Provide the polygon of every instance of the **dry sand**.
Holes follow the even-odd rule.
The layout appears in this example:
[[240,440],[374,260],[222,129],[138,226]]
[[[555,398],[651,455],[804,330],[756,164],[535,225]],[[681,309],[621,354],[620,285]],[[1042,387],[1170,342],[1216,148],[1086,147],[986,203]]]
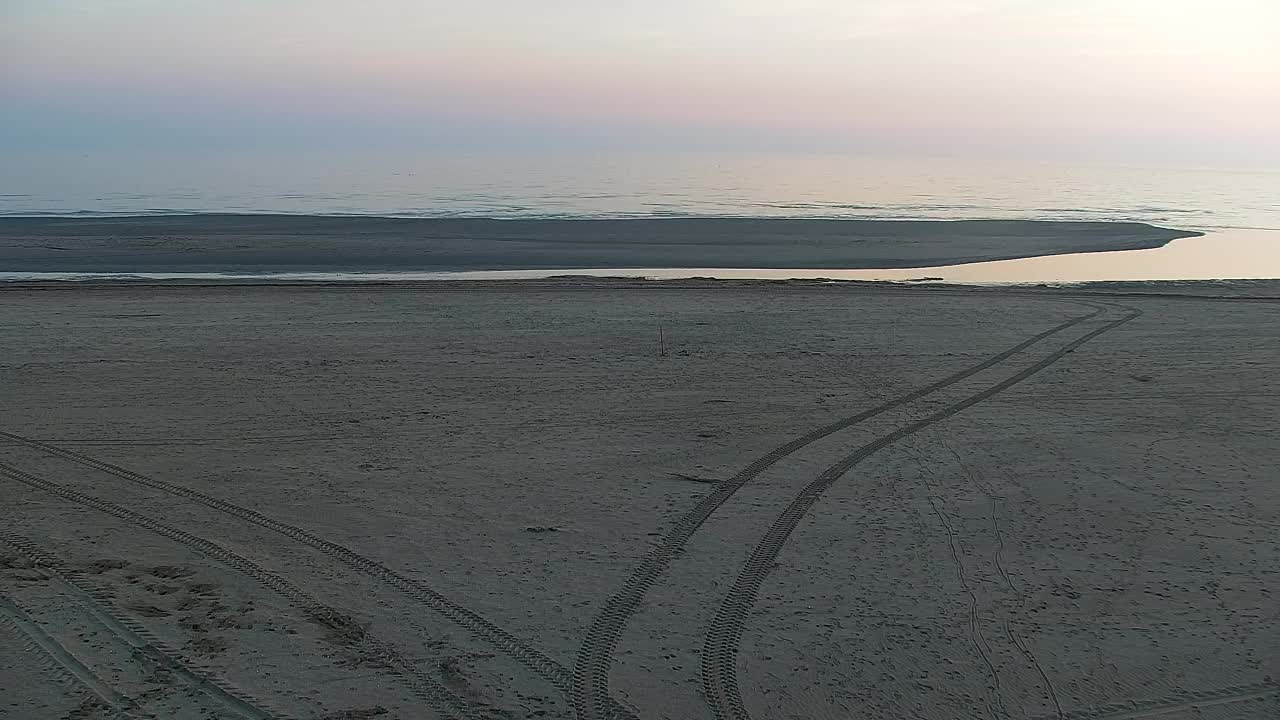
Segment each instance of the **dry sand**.
[[0,432],[0,716],[9,717],[574,718],[837,718],[1272,718],[1280,716],[1278,410],[1280,303],[1230,294],[1280,295],[1275,286],[1118,286],[1085,291],[929,289],[804,283],[627,283],[598,281],[392,287],[10,287],[0,292]]

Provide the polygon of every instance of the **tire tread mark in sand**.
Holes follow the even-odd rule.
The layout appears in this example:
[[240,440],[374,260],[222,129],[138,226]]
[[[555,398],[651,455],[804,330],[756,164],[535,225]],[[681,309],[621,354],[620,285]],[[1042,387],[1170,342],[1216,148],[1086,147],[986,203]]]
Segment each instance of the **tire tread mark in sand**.
[[[182,497],[283,535],[310,547],[386,584],[425,605],[511,657],[564,693],[568,693],[571,686],[571,676],[568,670],[549,657],[475,612],[454,602],[436,591],[346,547],[319,537],[306,530],[266,516],[253,510],[177,485],[143,475],[77,452],[1,430],[0,439],[29,446],[128,481]],[[634,717],[630,711],[610,699],[610,709],[615,716]]]
[[1095,312],[1068,320],[973,366],[873,408],[838,420],[793,439],[758,458],[731,478],[720,483],[675,523],[662,538],[657,546],[646,554],[618,592],[611,596],[590,627],[581,647],[574,669],[572,699],[576,716],[581,720],[593,720],[607,716],[604,699],[608,697],[610,672],[623,629],[642,604],[649,590],[654,586],[699,527],[734,494],[761,473],[785,457],[825,437],[959,382],[1015,355],[1042,340],[1097,316],[1105,310],[1095,305]]
[[882,449],[925,428],[947,419],[1031,377],[1091,340],[1140,316],[1141,310],[1129,308],[1129,314],[1093,330],[1011,376],[965,399],[868,443],[829,467],[799,493],[775,520],[752,553],[731,589],[722,602],[707,632],[702,653],[703,683],[705,697],[717,719],[746,720],[750,718],[742,699],[737,676],[737,658],[745,621],[764,581],[772,570],[777,556],[793,531],[826,490],[854,466]]
[[136,704],[103,681],[54,638],[46,632],[18,606],[5,596],[0,595],[0,621],[9,626],[16,635],[23,640],[30,650],[45,658],[51,671],[88,694],[98,702],[112,709],[116,715],[127,718],[142,716]]
[[[332,622],[334,627],[350,627],[350,621],[340,612],[319,602],[287,580],[266,570],[252,561],[229,551],[208,540],[164,524],[134,511],[37,477],[0,462],[0,475],[35,488],[116,517],[189,547],[250,577],[304,610],[311,618],[323,624]],[[474,717],[472,708],[392,648],[365,634],[357,642],[394,666],[392,674],[443,718]]]
[[179,654],[141,625],[126,618],[118,616],[109,609],[110,601],[106,592],[86,582],[80,574],[64,565],[61,561],[46,553],[29,539],[0,530],[0,541],[31,561],[39,572],[67,589],[82,600],[84,605],[100,624],[143,657],[152,665],[173,674],[189,686],[213,699],[243,717],[255,720],[287,720],[285,713],[263,710],[263,703],[252,699],[220,679],[209,677],[210,671],[206,668],[193,669],[189,660],[184,663]]

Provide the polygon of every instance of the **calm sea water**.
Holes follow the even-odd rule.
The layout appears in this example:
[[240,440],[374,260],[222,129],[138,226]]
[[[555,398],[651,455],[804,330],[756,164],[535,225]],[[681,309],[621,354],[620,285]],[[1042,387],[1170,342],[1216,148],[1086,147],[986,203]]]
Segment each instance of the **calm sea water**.
[[[896,280],[930,277],[977,283],[1264,278],[1280,278],[1280,172],[852,157],[836,155],[686,154],[674,155],[602,154],[304,154],[264,151],[246,154],[188,152],[153,156],[85,154],[8,158],[0,167],[0,215],[101,215],[211,212],[379,215],[417,217],[602,217],[751,216],[898,219],[979,219],[986,218],[1137,221],[1209,232],[1205,237],[1183,239],[1156,250],[1061,256],[912,270],[848,270],[604,269],[568,272],[575,274],[623,274],[656,277],[819,277]],[[492,278],[545,276],[563,271],[514,271],[444,275],[288,274],[299,279],[362,279],[462,277]],[[0,281],[28,279],[36,275],[0,272]],[[77,279],[89,276],[49,273],[48,278]]]
[[688,216],[697,215],[951,219],[980,218],[1134,220],[1191,229],[1280,228],[1280,172],[874,158],[834,155],[701,154],[653,155],[614,153],[501,154],[283,153],[264,151],[252,153],[190,152],[150,156],[123,154],[75,153],[9,158],[0,167],[0,215],[27,215],[250,212],[416,216],[563,217]]

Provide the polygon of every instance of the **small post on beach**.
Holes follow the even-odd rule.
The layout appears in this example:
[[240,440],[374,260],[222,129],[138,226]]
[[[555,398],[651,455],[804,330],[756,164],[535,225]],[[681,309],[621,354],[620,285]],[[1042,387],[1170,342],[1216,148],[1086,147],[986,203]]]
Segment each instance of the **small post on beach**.
[[659,357],[666,357],[665,336],[663,327],[660,323],[659,328]]

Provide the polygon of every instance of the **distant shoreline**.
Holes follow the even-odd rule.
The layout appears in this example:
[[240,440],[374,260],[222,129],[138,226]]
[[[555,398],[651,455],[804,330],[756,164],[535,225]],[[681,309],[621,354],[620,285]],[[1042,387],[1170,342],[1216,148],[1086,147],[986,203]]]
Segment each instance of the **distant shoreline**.
[[594,267],[689,268],[867,269],[920,268],[1052,255],[1160,248],[1175,239],[1204,235],[1199,232],[1159,227],[1139,222],[1000,220],[903,220],[727,218],[562,219],[402,218],[365,216],[196,214],[99,217],[0,216],[0,272],[361,272],[573,269]]

